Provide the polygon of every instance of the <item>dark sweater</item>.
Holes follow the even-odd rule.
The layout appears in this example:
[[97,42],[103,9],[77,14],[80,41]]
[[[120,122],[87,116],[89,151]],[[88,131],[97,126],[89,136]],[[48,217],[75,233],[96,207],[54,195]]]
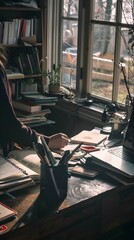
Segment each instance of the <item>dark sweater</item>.
[[17,143],[23,146],[32,146],[33,141],[34,142],[37,142],[37,138],[38,134],[33,130],[20,122],[16,117],[12,104],[12,96],[10,87],[9,83],[7,79],[6,73],[4,68],[0,64],[0,143],[3,145],[7,144],[12,142]]

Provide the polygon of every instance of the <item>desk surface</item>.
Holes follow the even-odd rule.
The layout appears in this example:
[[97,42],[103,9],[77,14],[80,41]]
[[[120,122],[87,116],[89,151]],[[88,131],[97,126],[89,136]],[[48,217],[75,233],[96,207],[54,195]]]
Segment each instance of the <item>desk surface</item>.
[[[15,192],[12,194],[16,197],[15,201],[10,198],[1,197],[1,201],[17,211],[17,217],[13,220],[7,223],[6,222],[7,230],[4,234],[0,235],[0,239],[5,240],[22,240],[30,238],[30,240],[42,239],[49,240],[69,239],[72,240],[76,239],[78,240],[89,239],[89,234],[91,237],[91,239],[97,239],[104,233],[109,231],[115,227],[132,219],[134,219],[134,208],[133,204],[134,200],[134,184],[123,186],[123,185],[102,173],[94,179],[90,180],[85,178],[81,178],[72,176],[68,180],[68,192],[66,198],[57,211],[53,213],[48,216],[44,216],[41,218],[31,222],[22,227],[12,230],[12,228],[17,222],[34,203],[38,199],[39,193],[39,185]],[[74,239],[73,234],[76,234]]]
[[[84,179],[72,176],[72,177],[68,179],[68,193],[67,197],[61,205],[58,212],[54,213],[50,216],[46,218],[40,219],[30,225],[29,224],[14,230],[15,231],[9,231],[17,221],[26,211],[33,203],[39,194],[39,186],[37,185],[31,188],[28,188],[14,193],[16,200],[14,201],[9,198],[4,198],[0,200],[5,203],[9,206],[15,209],[18,213],[17,217],[12,221],[6,224],[8,228],[8,232],[2,235],[2,239],[12,239],[16,240],[27,239],[30,237],[30,239],[41,239],[40,234],[44,237],[54,234],[55,238],[54,239],[59,239],[60,234],[58,233],[64,234],[62,232],[63,228],[66,236],[64,239],[68,239],[67,236],[70,237],[70,231],[74,231],[78,230],[78,237],[81,231],[83,231],[83,224],[81,230],[81,224],[85,223],[85,227],[88,223],[88,232],[84,230],[85,232],[85,238],[91,227],[92,238],[97,240],[96,235],[104,233],[113,227],[119,224],[128,220],[132,219],[134,214],[134,207],[131,206],[134,200],[134,188],[133,184],[129,186],[122,186],[118,183],[108,178],[104,177],[98,177],[94,180]],[[76,227],[72,230],[72,223]],[[79,237],[76,239],[84,239]],[[44,238],[47,239],[52,239],[54,238]],[[40,225],[42,226],[40,230]]]

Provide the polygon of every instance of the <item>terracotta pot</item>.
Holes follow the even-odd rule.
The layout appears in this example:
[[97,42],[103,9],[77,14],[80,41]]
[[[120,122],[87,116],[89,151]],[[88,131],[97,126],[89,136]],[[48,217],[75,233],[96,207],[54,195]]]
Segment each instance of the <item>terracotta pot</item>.
[[59,93],[60,91],[60,85],[51,85],[50,83],[49,88],[49,93]]

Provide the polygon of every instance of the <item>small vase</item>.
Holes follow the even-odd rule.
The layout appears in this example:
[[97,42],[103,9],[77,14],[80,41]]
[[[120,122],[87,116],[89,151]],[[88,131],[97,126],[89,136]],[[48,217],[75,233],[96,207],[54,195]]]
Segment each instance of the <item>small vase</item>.
[[49,93],[59,93],[60,91],[60,85],[54,85],[50,84],[49,87]]

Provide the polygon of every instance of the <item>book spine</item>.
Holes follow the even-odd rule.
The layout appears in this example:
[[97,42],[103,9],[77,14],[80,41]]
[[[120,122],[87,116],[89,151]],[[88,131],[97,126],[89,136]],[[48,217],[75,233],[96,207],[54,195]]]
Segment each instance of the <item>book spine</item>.
[[9,23],[10,22],[6,21],[4,23],[3,38],[3,44],[7,44],[8,42],[8,35]]
[[8,35],[7,44],[13,44],[14,42],[14,31],[15,25],[14,21],[11,21],[7,24],[9,24],[8,29]]
[[3,22],[0,22],[0,43],[2,43],[3,37]]
[[29,66],[29,67],[31,74],[34,74],[34,69],[32,64],[31,61],[29,54],[26,54]]
[[13,98],[14,100],[18,100],[21,99],[21,81],[19,80],[15,80],[13,84],[14,84],[14,91]]
[[34,47],[32,48],[34,60],[35,61],[36,69],[37,73],[40,74],[41,72],[40,60],[39,53],[37,47]]

